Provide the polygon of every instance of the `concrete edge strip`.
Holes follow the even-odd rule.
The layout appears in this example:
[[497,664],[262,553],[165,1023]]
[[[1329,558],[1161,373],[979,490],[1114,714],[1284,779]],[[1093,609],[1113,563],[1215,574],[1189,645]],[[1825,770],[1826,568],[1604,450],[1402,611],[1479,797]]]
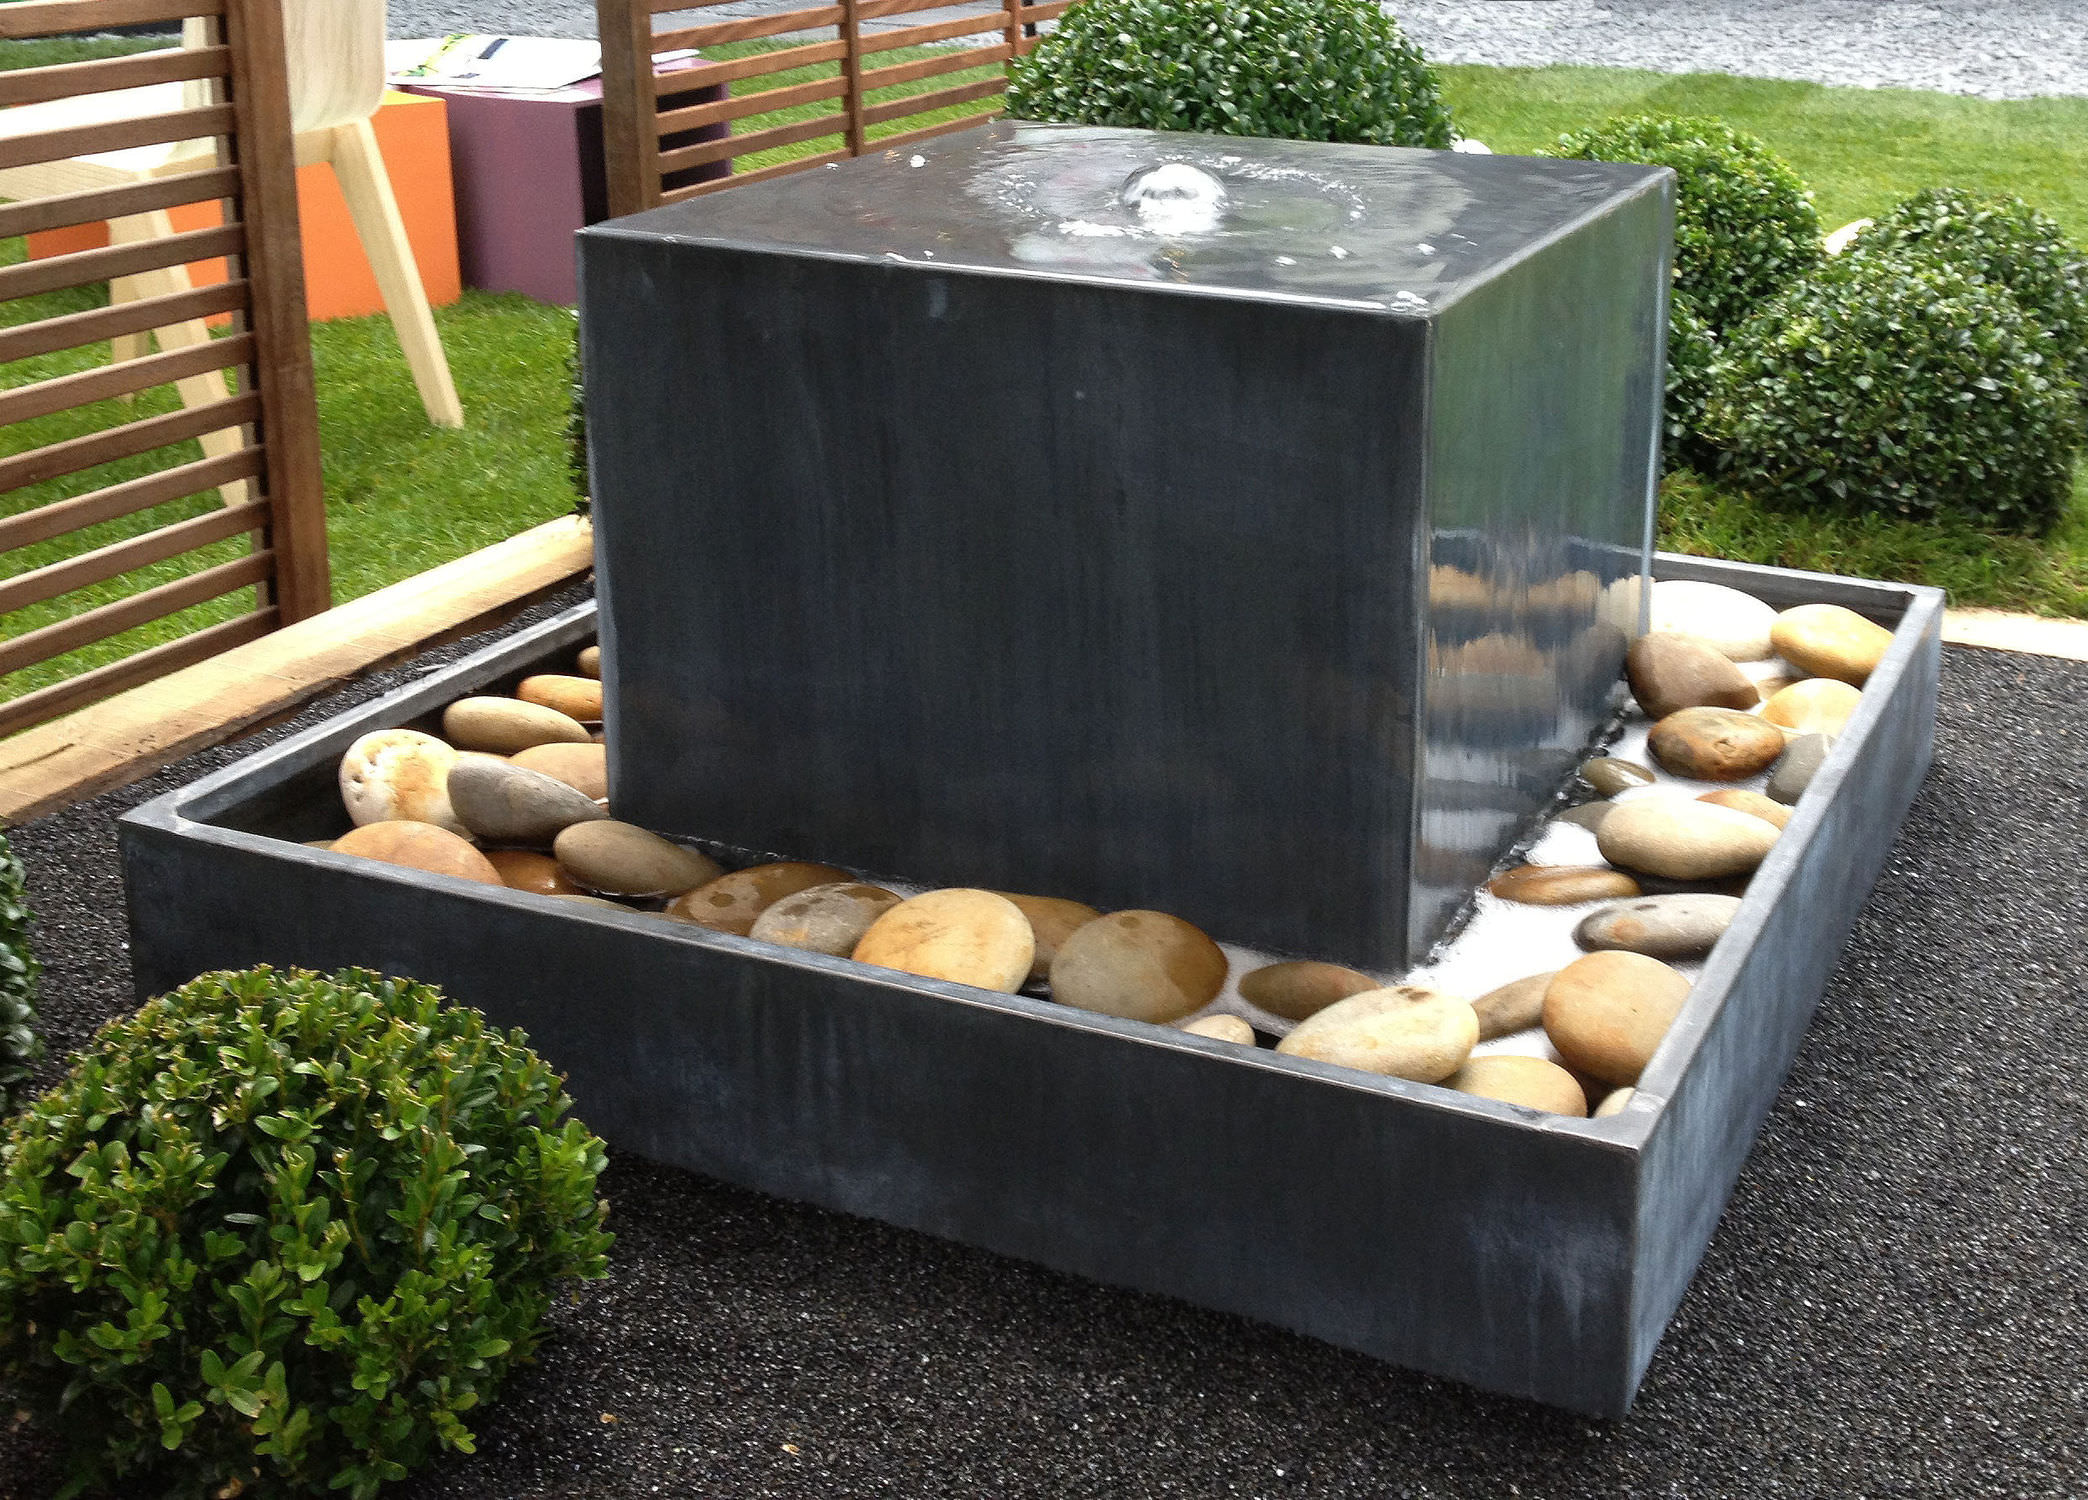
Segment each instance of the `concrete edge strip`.
[[1946,610],[1942,638],[1946,644],[1972,646],[2088,662],[2088,620],[2050,618],[1983,609]]

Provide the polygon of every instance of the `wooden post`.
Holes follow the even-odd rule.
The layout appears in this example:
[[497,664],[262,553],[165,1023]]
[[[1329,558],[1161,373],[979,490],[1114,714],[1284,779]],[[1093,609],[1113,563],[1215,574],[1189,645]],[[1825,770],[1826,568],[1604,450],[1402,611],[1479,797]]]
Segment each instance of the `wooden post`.
[[1022,56],[1023,29],[1020,20],[1020,16],[1023,0],[1002,0],[1006,19],[1004,33],[1006,43],[1009,49],[1008,67],[1012,68],[1014,62]]
[[843,73],[845,84],[844,104],[847,118],[845,137],[850,156],[860,156],[865,151],[866,141],[863,114],[862,62],[860,40],[859,0],[841,0],[842,18],[839,24],[841,40],[844,48]]
[[659,204],[661,191],[656,93],[652,58],[652,13],[650,0],[595,0],[602,55],[603,133],[608,204],[611,217],[628,216]]
[[236,135],[233,147],[246,240],[245,275],[251,286],[249,325],[255,343],[252,367],[262,406],[263,478],[270,508],[269,539],[275,555],[274,599],[282,624],[321,613],[332,604],[325,508],[305,294],[283,23],[278,0],[228,0],[225,19]]

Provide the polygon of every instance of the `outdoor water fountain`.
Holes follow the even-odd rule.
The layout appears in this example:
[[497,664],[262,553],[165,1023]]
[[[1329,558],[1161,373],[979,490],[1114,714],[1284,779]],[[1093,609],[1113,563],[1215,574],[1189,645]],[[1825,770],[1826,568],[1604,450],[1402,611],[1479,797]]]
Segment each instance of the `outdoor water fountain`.
[[1624,645],[1639,630],[1656,441],[1672,179],[1647,168],[1001,124],[597,227],[582,242],[600,599],[141,809],[123,827],[139,987],[153,992],[211,966],[359,963],[421,977],[529,1034],[612,1145],[715,1176],[1275,1322],[1426,1370],[1593,1413],[1624,1411],[1693,1269],[1928,758],[1941,604],[1933,592],[1663,557],[1654,576],[1731,582],[1773,605],[1840,602],[1896,630],[1851,719],[1620,1114],[1585,1120],[800,949],[301,847],[345,831],[335,764],[369,730],[438,727],[446,704],[567,666],[600,625],[613,812],[741,863],[814,859],[895,883],[997,887],[1181,914],[1224,941],[1398,974],[1423,954],[1608,718]]

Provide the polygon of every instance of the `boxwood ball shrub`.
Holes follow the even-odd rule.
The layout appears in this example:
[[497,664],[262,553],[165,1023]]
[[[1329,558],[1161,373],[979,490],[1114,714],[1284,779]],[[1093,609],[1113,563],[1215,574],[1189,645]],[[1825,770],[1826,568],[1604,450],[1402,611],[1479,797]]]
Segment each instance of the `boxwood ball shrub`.
[[35,991],[40,969],[29,944],[29,920],[23,868],[4,836],[0,836],[0,1118],[10,1113],[22,1100],[34,1063],[42,1054],[42,1043],[36,1027]]
[[1423,54],[1371,0],[1079,0],[1034,51],[1011,67],[1007,111],[1017,118],[1079,124],[1446,149],[1452,142],[1451,116]]
[[1695,311],[1688,297],[1677,292],[1670,298],[1670,308],[1663,430],[1664,461],[1669,468],[1704,465],[1713,457],[1702,435],[1704,406],[1709,393],[1711,369],[1718,352],[1717,339]]
[[1820,225],[1809,191],[1795,173],[1761,141],[1714,120],[1637,116],[1622,118],[1561,137],[1554,154],[1562,157],[1668,166],[1678,173],[1675,237],[1675,283],[1711,331],[1721,334],[1750,315],[1764,300],[1817,265],[1823,257]]
[[329,975],[264,969],[208,974],[103,1028],[65,1079],[16,1120],[0,1154],[0,1373],[68,1444],[75,1483],[130,1495],[372,1494],[444,1448],[472,1451],[468,1416],[533,1345],[554,1281],[605,1274],[604,1204],[595,1197],[603,1145],[566,1113],[560,1080],[515,1032],[502,1036],[428,986],[352,969]]
[[2016,196],[1983,198],[1959,189],[1929,189],[1904,200],[1854,239],[1846,254],[1859,258],[1917,253],[1938,256],[1961,270],[2006,289],[2050,338],[2053,353],[2078,382],[2088,385],[2088,252],[2071,242],[2057,223]]
[[2084,437],[2078,386],[2040,353],[2043,336],[2008,293],[1932,257],[1877,256],[1853,259],[1792,288],[1723,340],[1703,418],[1706,436],[1718,446],[1720,471],[1760,500],[1799,505],[1835,505],[1920,519],[1951,513],[2003,530],[2034,531],[2046,528],[2069,498],[2072,460]]

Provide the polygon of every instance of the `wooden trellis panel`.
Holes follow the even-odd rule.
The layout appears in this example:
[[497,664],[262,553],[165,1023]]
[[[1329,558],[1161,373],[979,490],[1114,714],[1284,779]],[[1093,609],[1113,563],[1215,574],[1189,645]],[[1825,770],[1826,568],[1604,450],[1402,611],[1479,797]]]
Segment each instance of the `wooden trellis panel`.
[[[665,31],[653,29],[657,13],[699,10],[726,0],[595,0],[603,52],[604,129],[610,212],[619,215],[967,127],[999,113],[997,103],[964,117],[871,137],[882,126],[964,104],[997,100],[1006,87],[1006,64],[1035,46],[1037,24],[1062,16],[1070,0],[847,0]],[[698,74],[654,71],[658,54],[768,38],[782,39],[774,50],[711,63]],[[802,143],[827,143],[796,159],[711,181],[673,187],[673,179],[690,169]],[[898,85],[991,66],[994,75],[914,94],[875,96]],[[661,99],[701,85],[730,84],[733,97],[689,107],[661,109]],[[809,118],[742,127],[738,122],[807,105],[817,109]],[[953,42],[929,57],[880,64],[880,57],[896,50]],[[931,20],[888,29],[868,28],[864,23],[932,11]],[[691,131],[726,124],[726,138],[685,143]],[[761,84],[797,69],[814,73],[808,81]]]
[[[33,627],[0,633],[0,677],[249,587],[255,609],[0,704],[0,735],[37,723],[328,608],[331,591],[299,234],[292,135],[280,0],[23,0],[0,6],[0,39],[15,40],[206,16],[212,45],[0,73],[1,108],[182,81],[180,107],[143,106],[145,113],[8,133],[0,108],[0,197],[17,195],[34,170],[112,151],[215,138],[217,153],[185,156],[151,179],[25,198],[0,207],[0,240],[75,225],[140,219],[178,205],[219,201],[221,225],[142,239],[113,234],[111,245],[0,267],[0,303],[225,258],[229,280],[0,327],[0,626],[15,627],[20,611],[229,540],[247,539],[243,553]],[[15,425],[187,380],[182,409],[143,418],[120,405],[101,429],[34,446]],[[30,380],[7,364],[122,339],[134,349],[149,330],[160,333],[160,352],[96,363],[78,372]],[[144,531],[105,525],[214,491],[226,502]],[[150,455],[150,471],[88,489],[99,466]],[[23,507],[20,491],[74,476],[63,497]],[[225,397],[195,404],[195,377],[223,371]],[[221,313],[232,323],[222,336],[168,336]],[[106,528],[66,556],[64,540],[94,526]]]

